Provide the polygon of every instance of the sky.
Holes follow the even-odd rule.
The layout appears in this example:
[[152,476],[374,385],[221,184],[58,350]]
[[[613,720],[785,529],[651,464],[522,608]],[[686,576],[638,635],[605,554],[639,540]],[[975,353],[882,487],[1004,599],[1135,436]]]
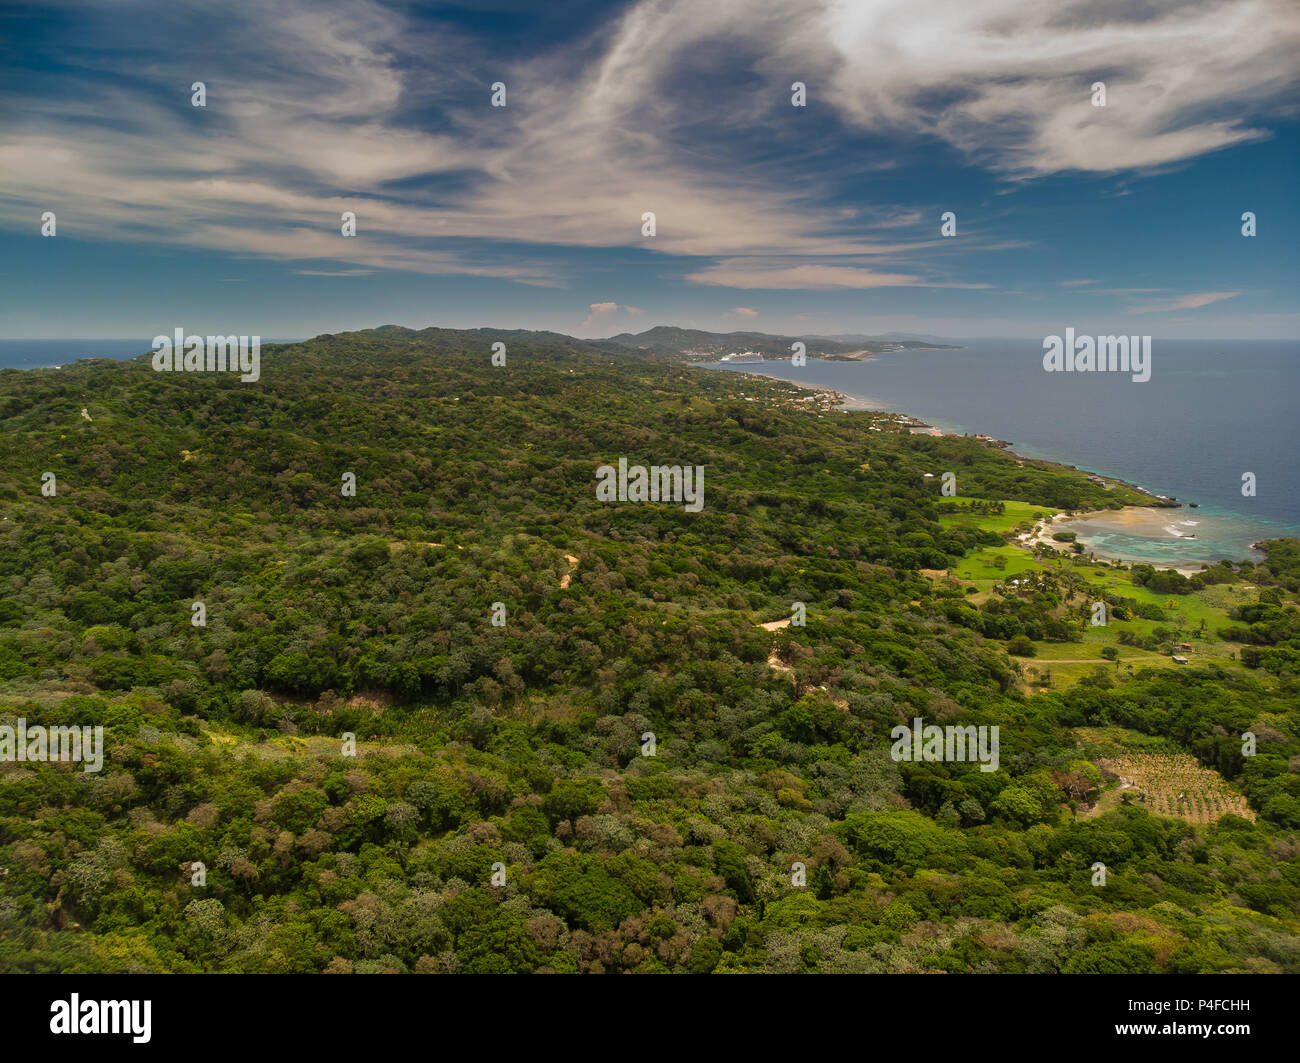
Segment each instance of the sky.
[[[591,338],[663,325],[801,335],[902,332],[952,337],[1130,333],[1169,338],[1296,338],[1299,320],[1300,4],[1284,0],[654,0],[449,5],[312,0],[39,3],[0,6],[0,338],[147,338],[172,331],[298,337],[385,325],[548,329]],[[355,213],[356,236],[341,234],[343,212]],[[55,236],[42,236],[44,212],[55,213]],[[1254,213],[1256,236],[1243,236],[1243,213]],[[194,106],[194,82],[203,82],[206,106]],[[955,215],[955,235],[942,234],[944,213]]]

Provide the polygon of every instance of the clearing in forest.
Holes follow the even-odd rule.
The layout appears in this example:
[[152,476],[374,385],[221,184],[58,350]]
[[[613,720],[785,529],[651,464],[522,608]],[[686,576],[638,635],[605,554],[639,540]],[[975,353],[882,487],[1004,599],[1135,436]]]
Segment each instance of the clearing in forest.
[[[782,662],[774,650],[769,654],[768,661],[769,666],[779,671],[792,672],[792,668]],[[775,631],[790,626],[791,622],[790,618],[762,623],[759,626],[768,631]]]
[[1110,756],[1097,759],[1096,764],[1105,772],[1118,777],[1118,787],[1103,794],[1093,809],[1083,814],[1090,817],[1112,809],[1129,793],[1151,813],[1181,819],[1194,824],[1211,824],[1225,815],[1232,814],[1254,822],[1256,815],[1249,808],[1245,797],[1231,789],[1216,771],[1203,767],[1190,754],[1148,753]]

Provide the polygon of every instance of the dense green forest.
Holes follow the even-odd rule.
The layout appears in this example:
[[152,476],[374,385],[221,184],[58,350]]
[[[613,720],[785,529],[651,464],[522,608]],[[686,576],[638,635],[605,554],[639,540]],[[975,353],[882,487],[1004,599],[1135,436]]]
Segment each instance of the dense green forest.
[[[1030,551],[1009,541],[1024,516],[1144,502],[1136,492],[963,438],[911,435],[887,416],[830,410],[789,385],[656,361],[634,350],[541,334],[383,328],[264,350],[257,384],[222,374],[152,372],[148,358],[0,374],[0,724],[104,726],[103,771],[68,763],[0,762],[0,970],[87,972],[1291,972],[1300,971],[1300,543],[1272,541],[1262,563],[1228,559],[1193,578],[1096,562],[1067,542]],[[596,468],[623,457],[631,464],[704,466],[704,507],[597,500]],[[1000,764],[894,761],[890,730],[913,721],[1000,728]],[[1233,813],[1158,805],[1155,784],[1121,780],[1186,762]],[[1170,666],[1167,651],[1186,637],[1205,649],[1188,666]],[[1103,643],[1087,619],[1094,599],[1111,609]],[[961,501],[940,495],[943,472],[954,473]],[[807,622],[772,630],[803,602]],[[490,362],[495,340],[508,344],[506,366]]]

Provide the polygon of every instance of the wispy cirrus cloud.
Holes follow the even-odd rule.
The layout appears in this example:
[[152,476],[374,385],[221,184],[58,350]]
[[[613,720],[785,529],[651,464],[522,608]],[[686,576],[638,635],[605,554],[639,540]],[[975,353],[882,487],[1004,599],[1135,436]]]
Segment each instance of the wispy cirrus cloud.
[[1205,306],[1241,295],[1238,291],[1190,294],[1157,301],[1131,308],[1129,312],[1135,314],[1162,313],[1190,309],[1198,309]]
[[789,290],[860,289],[891,287],[911,287],[959,288],[976,290],[992,288],[990,284],[982,282],[970,283],[928,280],[918,275],[881,272],[864,266],[756,258],[731,258],[715,263],[687,275],[687,279],[699,283],[743,289]]
[[[1265,134],[1232,110],[1285,109],[1300,41],[1300,10],[1289,0],[1204,0],[1196,4],[1094,0],[872,0],[641,0],[548,49],[502,59],[476,35],[419,21],[413,10],[364,0],[288,0],[240,7],[188,0],[159,13],[155,5],[86,6],[85,37],[72,40],[63,88],[2,119],[0,219],[26,227],[40,209],[59,208],[61,232],[80,237],[202,248],[295,264],[299,274],[345,276],[380,270],[489,277],[542,286],[565,285],[573,268],[563,249],[617,248],[665,256],[690,283],[740,289],[837,290],[906,287],[986,289],[989,283],[959,278],[972,243],[947,245],[954,262],[937,274],[926,255],[941,246],[931,214],[882,201],[846,209],[833,180],[792,182],[779,165],[751,166],[756,152],[807,151],[788,103],[792,71],[800,71],[818,105],[843,128],[938,140],[994,173],[1018,179],[1061,173],[1158,169]],[[726,45],[732,76],[700,85],[701,50]],[[489,84],[500,78],[511,88],[507,108],[489,107]],[[208,81],[208,108],[189,107],[188,85]],[[347,209],[358,214],[356,238],[341,237],[338,217]],[[1109,105],[1092,108],[1088,86],[1106,80]],[[656,237],[640,238],[640,217],[648,209],[658,216]],[[142,57],[137,46],[145,27],[159,46]],[[859,169],[884,170],[897,161],[873,156]],[[170,46],[199,37],[205,48]]]
[[[1289,110],[1284,100],[1297,78],[1292,56],[1300,43],[1300,9],[1285,0],[1204,0],[1200,3],[1067,0],[1046,4],[1016,0],[926,0],[867,3],[838,0],[825,6],[824,33],[839,54],[831,61],[837,102],[852,120],[865,125],[928,126],[947,142],[999,171],[1024,176],[1072,171],[1111,172],[1168,165],[1266,134],[1242,118],[1223,118],[1228,106],[1271,101]],[[1106,107],[1092,107],[1090,86],[1099,80],[1107,85]]]

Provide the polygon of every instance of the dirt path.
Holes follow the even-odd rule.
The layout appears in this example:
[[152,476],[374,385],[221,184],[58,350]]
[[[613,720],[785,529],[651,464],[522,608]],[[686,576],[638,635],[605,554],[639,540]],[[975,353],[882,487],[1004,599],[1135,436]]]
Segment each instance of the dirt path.
[[[789,617],[785,619],[763,623],[757,625],[768,631],[776,631],[790,626],[791,621]],[[768,665],[776,670],[793,673],[793,669],[781,662],[774,650],[769,656],[767,660]]]
[[563,554],[564,558],[569,566],[569,571],[562,576],[559,585],[560,590],[566,589],[570,586],[572,574],[579,562],[580,559],[570,554]]
[[[1052,659],[1035,657],[1022,659],[1031,663],[1043,664],[1107,664],[1114,665],[1114,661],[1108,661],[1104,658],[1060,659]],[[1138,662],[1148,663],[1169,660],[1164,655],[1156,654],[1151,654],[1144,656],[1129,655],[1120,657],[1120,664]]]
[[1033,657],[1035,658],[1024,658],[1025,661],[1030,661],[1037,664],[1112,664],[1115,662],[1109,662],[1102,658],[1062,659],[1052,659]]
[[1054,527],[1058,521],[1068,520],[1070,514],[1064,513],[1057,513],[1050,518],[1036,522],[1032,531],[1016,536],[1016,542],[1032,552],[1036,545],[1044,545],[1059,549],[1068,547],[1069,543],[1061,543],[1051,538]]

